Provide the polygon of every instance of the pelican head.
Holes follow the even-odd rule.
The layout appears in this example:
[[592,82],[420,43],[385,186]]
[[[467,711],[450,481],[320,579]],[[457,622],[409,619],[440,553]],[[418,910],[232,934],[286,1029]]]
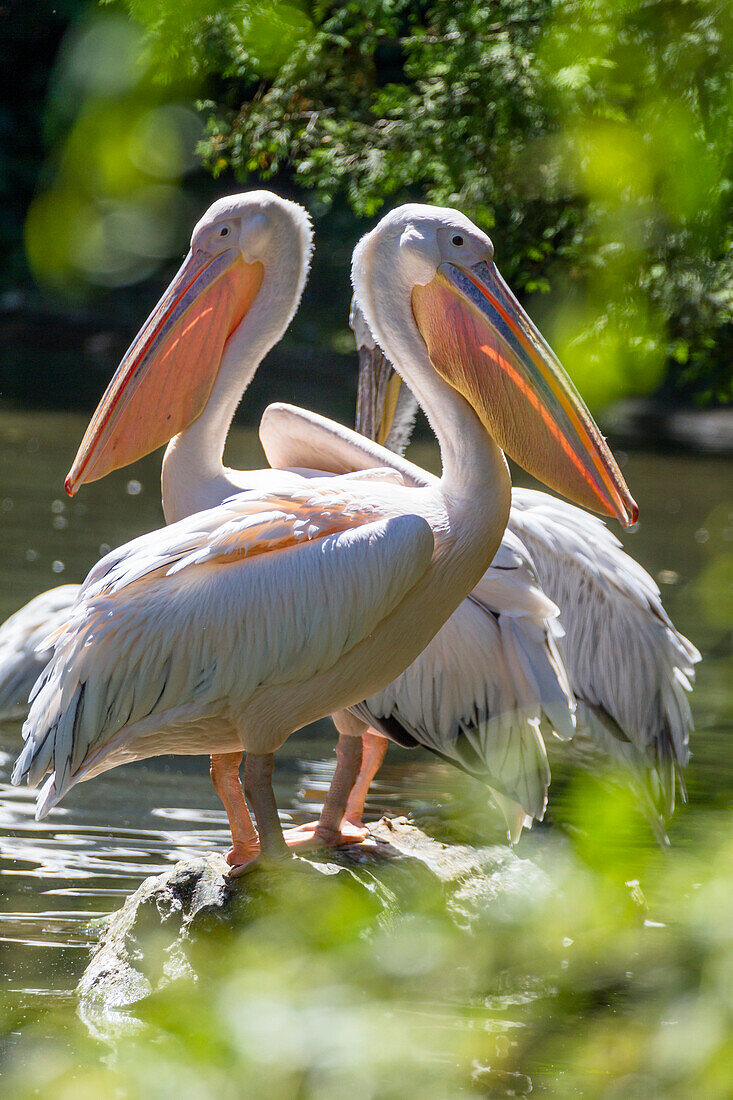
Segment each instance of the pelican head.
[[[193,230],[189,251],[170,285],[125,354],[88,427],[65,483],[68,494],[73,495],[83,483],[93,481],[150,453],[189,426],[203,412],[226,354],[236,354],[255,328],[263,352],[281,336],[293,316],[305,284],[312,250],[312,227],[305,209],[264,190],[223,197],[210,207]],[[284,286],[288,286],[284,309],[268,308],[283,299]]]
[[427,358],[434,372],[471,405],[487,432],[512,459],[540,480],[578,504],[617,518],[625,527],[635,522],[638,510],[613,457],[583,401],[559,361],[497,271],[491,239],[457,210],[410,204],[392,211],[356,247],[352,267],[355,299],[382,350],[401,349],[414,361]]

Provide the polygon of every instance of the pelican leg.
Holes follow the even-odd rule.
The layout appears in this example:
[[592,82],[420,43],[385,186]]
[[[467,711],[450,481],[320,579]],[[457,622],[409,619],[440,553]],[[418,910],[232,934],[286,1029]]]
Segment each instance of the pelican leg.
[[214,787],[225,808],[232,834],[232,847],[226,855],[227,862],[233,866],[246,863],[258,854],[259,844],[257,832],[253,824],[244,796],[239,771],[244,753],[235,753],[215,754],[211,755],[210,772]]
[[[284,841],[272,785],[274,758],[272,754],[256,754],[247,752],[245,764],[245,790],[247,800],[253,809],[259,835],[259,854],[257,862],[282,860],[290,854]],[[229,877],[238,877],[253,865],[254,860],[250,859],[248,863],[233,867]]]
[[362,761],[362,737],[340,735],[336,748],[337,766],[325,800],[323,809],[315,829],[315,836],[328,846],[356,842],[363,838],[359,836],[353,837],[343,832],[342,825],[348,799],[359,772]]
[[341,733],[336,748],[337,765],[324,804],[319,820],[287,831],[285,835],[286,842],[291,849],[325,846],[331,847],[362,842],[368,834],[368,829],[350,827],[344,818],[348,798],[361,767],[362,753],[362,741],[360,735]]
[[354,828],[367,832],[362,820],[365,803],[369,788],[383,761],[388,747],[388,740],[370,729],[363,734],[362,741],[362,755],[361,768],[349,795],[345,809],[344,822],[350,824]]

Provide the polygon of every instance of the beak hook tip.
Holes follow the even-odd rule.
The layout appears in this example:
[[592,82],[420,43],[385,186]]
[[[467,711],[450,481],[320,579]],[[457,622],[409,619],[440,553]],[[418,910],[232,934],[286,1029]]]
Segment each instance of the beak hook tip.
[[627,529],[633,528],[637,523],[639,512],[638,506],[635,500],[629,496],[628,499],[628,504],[625,505],[624,513],[624,517],[621,521],[623,527]]
[[64,487],[66,492],[69,497],[74,497],[76,490],[72,483],[71,474],[68,474],[64,482]]

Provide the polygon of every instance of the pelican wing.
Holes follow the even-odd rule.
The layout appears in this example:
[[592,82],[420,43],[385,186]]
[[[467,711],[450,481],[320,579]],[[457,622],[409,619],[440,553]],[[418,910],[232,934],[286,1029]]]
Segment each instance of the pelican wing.
[[418,743],[488,784],[496,795],[514,838],[523,826],[543,817],[550,775],[542,730],[554,729],[563,737],[572,737],[574,705],[562,661],[556,646],[554,621],[557,611],[539,591],[522,555],[505,547],[501,576],[492,569],[449,619],[416,661],[389,685],[354,709],[358,716],[395,741],[409,747]]
[[687,696],[694,678],[694,666],[701,656],[694,646],[676,630],[662,606],[658,587],[648,573],[622,550],[621,544],[601,520],[565,502],[533,490],[514,490],[510,524],[531,552],[544,592],[560,606],[564,632],[561,648],[578,704],[578,728],[613,756],[632,764],[650,766],[651,795],[658,811],[667,816],[674,807],[675,773],[687,764],[692,719]]
[[[236,724],[236,715],[260,686],[304,684],[366,638],[399,603],[426,569],[434,551],[430,526],[415,514],[384,518],[359,495],[335,488],[331,481],[287,494],[242,493],[218,507],[135,540],[104,558],[87,577],[66,629],[57,642],[53,658],[36,686],[24,732],[26,743],[13,773],[13,782],[37,783],[48,770],[52,773],[39,795],[37,813],[42,817],[75,782],[104,769],[104,757],[114,749],[116,762],[134,732],[204,718],[215,708]],[[174,750],[168,742],[166,749],[153,746],[130,757]]]
[[26,705],[31,689],[50,658],[53,648],[43,646],[44,640],[65,625],[80,589],[80,585],[70,584],[51,589],[36,596],[0,625],[0,715]]
[[391,469],[400,475],[404,483],[417,487],[423,487],[435,483],[435,477],[383,446],[348,428],[321,415],[284,403],[273,403],[266,408],[261,419],[259,430],[260,439],[269,463],[273,469],[313,469],[337,475],[376,469]]

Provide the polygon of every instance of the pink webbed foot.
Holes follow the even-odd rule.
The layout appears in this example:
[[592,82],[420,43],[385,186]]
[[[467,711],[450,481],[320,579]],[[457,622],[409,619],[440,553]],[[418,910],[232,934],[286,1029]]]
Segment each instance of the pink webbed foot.
[[351,814],[347,813],[342,822],[341,827],[342,831],[347,832],[351,835],[358,836],[365,840],[369,833],[369,829],[363,822],[360,814]]
[[364,825],[357,826],[344,819],[339,830],[326,828],[317,821],[307,823],[297,827],[287,830],[284,834],[285,841],[291,851],[302,850],[311,850],[323,847],[337,847],[350,845],[361,844],[369,837],[369,831]]
[[228,878],[234,878],[238,877],[253,866],[260,856],[259,844],[248,845],[236,844],[226,853],[225,859],[229,865]]
[[241,844],[234,844],[226,854],[225,858],[230,867],[240,866],[249,862],[259,854],[259,845],[256,843],[251,845]]

